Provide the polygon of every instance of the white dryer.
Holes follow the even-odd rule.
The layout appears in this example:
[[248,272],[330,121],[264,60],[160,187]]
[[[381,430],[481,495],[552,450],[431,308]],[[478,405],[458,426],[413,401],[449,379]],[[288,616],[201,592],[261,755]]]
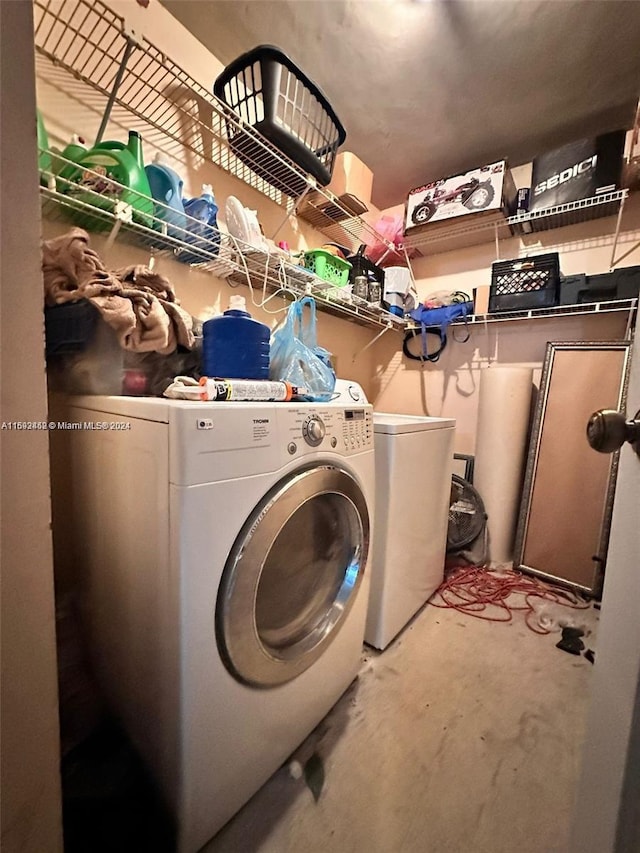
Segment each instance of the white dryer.
[[178,820],[180,852],[196,853],[253,794],[321,720],[356,676],[360,665],[369,587],[366,566],[373,515],[374,471],[372,412],[366,401],[325,404],[207,403],[124,397],[85,397],[72,399],[69,420],[85,426],[69,435],[74,499],[73,511],[81,569],[86,578],[87,613],[96,668],[113,706],[155,776]]

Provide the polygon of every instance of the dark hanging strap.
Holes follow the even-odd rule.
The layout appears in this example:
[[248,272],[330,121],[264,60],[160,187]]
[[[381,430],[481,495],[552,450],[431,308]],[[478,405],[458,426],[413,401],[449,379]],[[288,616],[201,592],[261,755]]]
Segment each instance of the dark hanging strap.
[[[427,327],[422,324],[420,332],[422,346],[420,354],[416,355],[409,350],[409,342],[413,340],[418,334],[418,330],[409,330],[405,336],[403,343],[403,352],[406,357],[410,359],[421,361],[437,362],[440,356],[447,344],[447,335],[437,327]],[[427,334],[437,335],[440,345],[436,352],[429,353],[427,349]]]

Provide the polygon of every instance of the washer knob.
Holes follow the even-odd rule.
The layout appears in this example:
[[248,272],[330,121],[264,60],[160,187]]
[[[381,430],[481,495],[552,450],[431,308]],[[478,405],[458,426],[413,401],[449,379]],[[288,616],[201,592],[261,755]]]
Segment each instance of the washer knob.
[[319,416],[312,416],[307,419],[303,426],[303,436],[306,442],[311,446],[318,446],[322,441],[325,435],[326,431],[325,425]]

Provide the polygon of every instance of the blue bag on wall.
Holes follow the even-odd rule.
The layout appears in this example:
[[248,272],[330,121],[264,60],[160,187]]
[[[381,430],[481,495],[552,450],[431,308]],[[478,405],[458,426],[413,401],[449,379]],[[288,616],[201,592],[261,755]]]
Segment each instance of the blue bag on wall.
[[[403,352],[409,358],[422,361],[437,361],[447,344],[447,328],[454,319],[461,317],[466,317],[473,312],[473,301],[460,301],[447,305],[434,308],[428,308],[421,306],[409,312],[409,316],[420,324],[422,343],[421,354],[417,355],[411,352],[408,347],[409,341],[414,338],[417,332],[408,331],[403,343]],[[427,349],[427,333],[439,335],[440,347],[435,352],[429,353]],[[468,335],[462,342],[468,340]]]
[[[315,300],[309,296],[295,301],[290,305],[284,325],[273,334],[271,342],[269,375],[272,380],[286,381],[297,387],[304,388],[306,392],[304,399],[323,402],[330,400],[335,389],[336,377],[330,361],[330,353],[317,343]],[[309,308],[309,319],[304,323],[303,314],[305,306]]]

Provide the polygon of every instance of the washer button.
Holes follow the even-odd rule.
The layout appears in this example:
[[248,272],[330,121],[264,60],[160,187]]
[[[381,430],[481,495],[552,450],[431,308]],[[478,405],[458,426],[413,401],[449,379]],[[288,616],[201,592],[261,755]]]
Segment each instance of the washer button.
[[287,448],[290,455],[291,455],[295,454],[297,450],[297,446],[294,442],[290,442]]
[[331,440],[331,444],[332,448],[334,448],[336,447],[338,442],[337,441],[336,437],[334,435]]

